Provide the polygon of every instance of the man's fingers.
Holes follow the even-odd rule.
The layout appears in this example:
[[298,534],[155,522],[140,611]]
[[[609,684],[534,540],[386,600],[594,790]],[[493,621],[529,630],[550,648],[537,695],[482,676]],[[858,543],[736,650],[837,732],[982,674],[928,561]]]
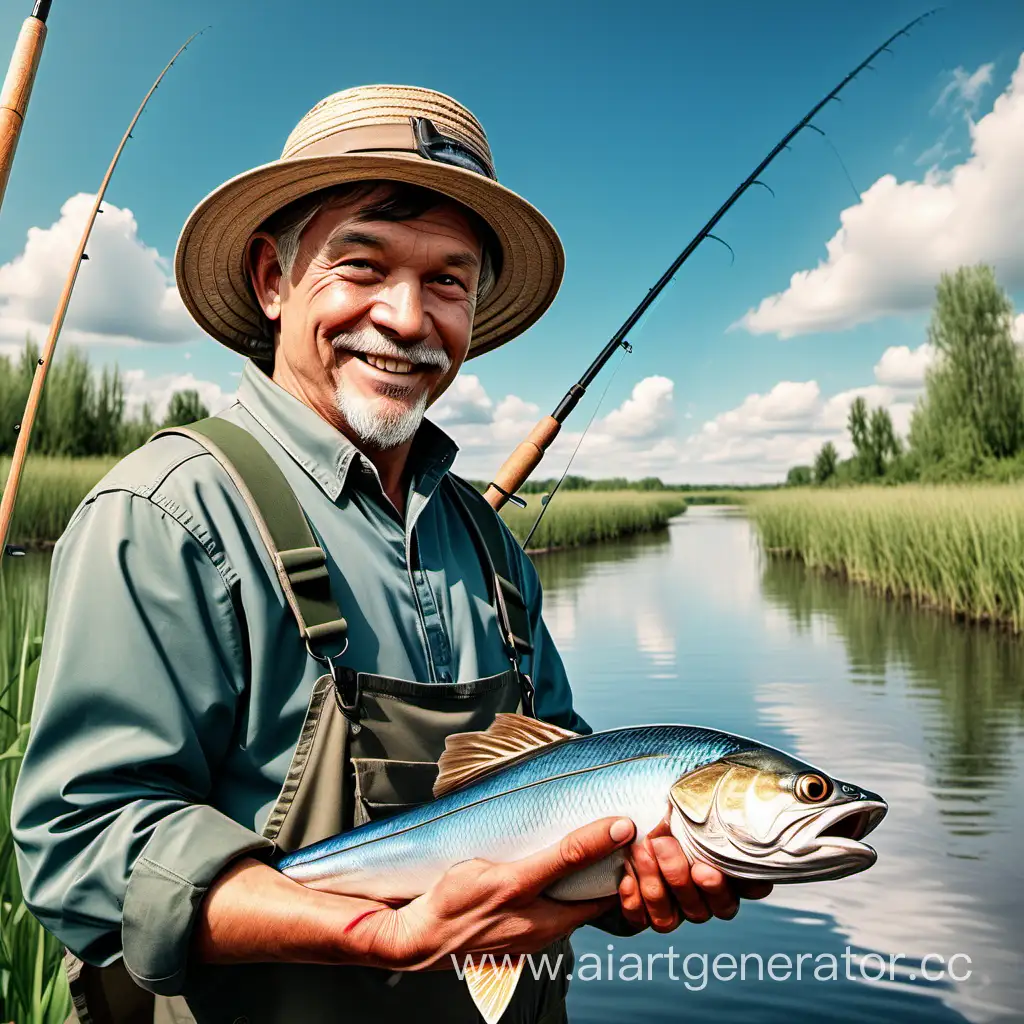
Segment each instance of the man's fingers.
[[639,930],[645,930],[650,924],[637,880],[632,867],[627,860],[624,874],[619,886],[619,895],[621,911],[623,916],[629,924]]
[[693,879],[699,887],[708,906],[716,918],[731,920],[739,910],[738,899],[730,887],[728,879],[720,870],[706,864],[697,861],[692,867],[691,872]]
[[537,895],[561,878],[604,859],[629,842],[635,834],[635,826],[631,820],[623,818],[604,818],[577,829],[553,846],[509,865],[525,896]]
[[751,881],[740,879],[731,879],[731,885],[737,895],[743,899],[756,900],[763,899],[772,893],[774,887],[773,883],[765,882]]
[[689,863],[678,842],[672,837],[659,837],[650,841],[661,872],[686,920],[695,923],[703,923],[709,920],[712,914],[692,876]]
[[657,931],[665,932],[673,929],[679,925],[679,915],[671,894],[662,876],[657,859],[653,850],[644,840],[635,844],[631,850],[631,859],[642,900],[652,927]]

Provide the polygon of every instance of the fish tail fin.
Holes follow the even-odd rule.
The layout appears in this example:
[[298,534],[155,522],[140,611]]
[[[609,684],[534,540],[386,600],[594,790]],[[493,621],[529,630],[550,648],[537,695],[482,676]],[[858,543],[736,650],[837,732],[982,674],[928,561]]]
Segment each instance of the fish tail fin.
[[500,960],[489,953],[476,963],[466,965],[464,976],[474,1003],[487,1024],[497,1024],[512,999],[524,966],[525,956],[521,954],[515,957],[505,954]]

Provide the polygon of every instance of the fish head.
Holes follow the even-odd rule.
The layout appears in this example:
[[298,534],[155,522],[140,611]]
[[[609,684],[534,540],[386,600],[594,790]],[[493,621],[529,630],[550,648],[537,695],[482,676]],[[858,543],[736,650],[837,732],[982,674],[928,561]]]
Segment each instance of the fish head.
[[671,829],[691,860],[702,860],[735,877],[776,882],[793,882],[838,878],[864,870],[876,861],[876,851],[861,840],[883,819],[888,807],[878,795],[838,780],[803,762],[770,748],[757,748],[734,753],[685,774],[671,788]]

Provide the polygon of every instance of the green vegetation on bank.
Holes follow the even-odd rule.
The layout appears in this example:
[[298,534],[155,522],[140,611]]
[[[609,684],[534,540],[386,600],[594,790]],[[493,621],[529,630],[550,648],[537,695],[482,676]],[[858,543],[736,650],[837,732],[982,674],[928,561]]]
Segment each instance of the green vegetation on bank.
[[833,442],[826,442],[811,465],[792,467],[786,480],[789,485],[870,483],[943,482],[981,481],[1006,482],[1024,478],[1024,348],[1013,339],[1014,310],[1008,295],[998,286],[993,269],[983,265],[941,275],[927,338],[935,356],[925,376],[925,392],[913,411],[908,438],[897,437],[890,415],[884,408],[869,409],[862,396],[850,405],[848,428],[854,451],[851,458],[842,461]]
[[[75,510],[84,497],[114,464],[116,459],[110,456],[82,458],[30,456],[26,462],[17,497],[9,539],[14,544],[37,545],[53,542],[61,535]],[[0,463],[0,482],[5,485],[10,466],[10,458],[1,458]]]
[[[557,549],[584,545],[664,528],[670,519],[684,512],[686,508],[686,498],[674,492],[659,491],[570,491],[556,496],[530,543],[531,550]],[[502,511],[503,518],[519,541],[524,541],[540,510],[540,499],[533,499],[525,510],[509,504]]]
[[[124,382],[117,367],[105,367],[100,374],[94,374],[85,355],[73,346],[68,346],[50,368],[33,430],[31,451],[45,455],[75,457],[125,454],[143,444],[158,428],[189,423],[210,415],[194,389],[179,391],[172,394],[166,415],[160,423],[155,421],[152,408],[146,403],[134,418],[127,415]],[[38,346],[29,338],[19,359],[13,362],[8,356],[0,356],[0,455],[12,454],[17,438],[16,426],[22,417],[40,354]]]
[[0,575],[0,761],[0,1019],[25,1024],[61,1024],[72,1009],[62,967],[62,946],[39,926],[26,907],[22,897],[9,824],[13,789],[27,740],[36,679],[46,603],[46,564],[6,565]]
[[765,550],[771,555],[794,556],[813,568],[830,570],[889,595],[936,608],[966,619],[1001,623],[1018,633],[1024,630],[1024,485],[978,485],[970,487],[916,485],[897,488],[785,490],[759,496],[747,504]]

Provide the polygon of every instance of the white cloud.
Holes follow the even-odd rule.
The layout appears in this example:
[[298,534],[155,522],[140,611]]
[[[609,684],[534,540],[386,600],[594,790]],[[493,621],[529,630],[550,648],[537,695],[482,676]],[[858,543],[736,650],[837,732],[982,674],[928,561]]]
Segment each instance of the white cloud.
[[[774,333],[783,338],[804,333],[844,329],[887,315],[923,310],[931,306],[939,273],[982,261],[994,264],[1004,287],[1011,290],[1024,286],[1024,203],[1020,203],[1020,168],[1024,163],[1024,59],[1023,55],[1008,87],[985,117],[970,125],[971,156],[947,172],[929,171],[922,181],[898,182],[892,174],[884,175],[862,194],[860,203],[841,212],[841,228],[826,244],[827,257],[814,269],[793,273],[787,290],[767,297],[737,323],[753,333]],[[992,69],[987,65],[955,81],[959,96],[976,98]]]
[[218,414],[232,404],[235,398],[235,392],[223,390],[217,383],[197,378],[192,373],[178,374],[166,374],[150,376],[140,369],[133,369],[122,372],[125,389],[126,415],[131,416],[137,415],[146,401],[150,404],[153,416],[159,422],[165,415],[173,393],[177,391],[196,390],[201,400],[212,415]]
[[1016,343],[1024,345],[1024,313],[1017,316],[1013,322],[1012,329],[1012,337]]
[[888,348],[874,368],[875,377],[879,384],[888,385],[899,388],[923,388],[926,370],[934,358],[934,349],[930,344],[925,343],[912,350],[907,346],[896,346]]
[[636,384],[630,397],[618,408],[606,416],[600,429],[611,437],[637,439],[650,438],[662,433],[673,417],[673,381],[663,376],[650,376]]
[[[70,342],[130,344],[183,342],[200,336],[200,332],[187,313],[174,286],[168,262],[139,238],[137,221],[131,211],[104,202],[85,250],[89,257],[80,268],[61,338]],[[23,251],[0,269],[0,339],[19,342],[30,332],[41,343],[45,337],[94,196],[82,193],[70,197],[63,205],[58,220],[48,227],[29,229]]]
[[[617,408],[595,421],[587,435],[570,471],[591,476],[625,475],[633,478],[667,472],[675,465],[677,448],[673,399],[674,383],[668,378],[653,375],[636,383],[630,396]],[[459,473],[475,478],[489,478],[540,418],[540,407],[511,394],[494,403],[477,378],[468,374],[460,388],[453,386],[428,414],[452,434],[461,449],[456,468]],[[562,431],[536,474],[547,477],[559,474],[581,438],[579,431]]]
[[933,113],[946,106],[973,109],[977,104],[984,88],[992,82],[993,63],[987,63],[980,66],[971,74],[962,67],[957,67],[950,75],[950,79],[941,92],[933,108]]
[[493,404],[476,375],[466,374],[456,378],[431,412],[431,418],[446,427],[465,423],[489,423],[495,414]]
[[751,483],[780,481],[792,465],[810,464],[825,441],[832,441],[844,458],[853,452],[846,427],[851,403],[862,396],[871,408],[878,406],[888,409],[897,433],[906,435],[915,402],[923,387],[925,370],[933,356],[930,346],[924,344],[912,350],[905,346],[895,346],[885,350],[874,369],[875,383],[824,396],[817,381],[781,381],[767,392],[748,395],[738,406],[714,417],[679,444],[674,470],[666,479],[694,482]]

